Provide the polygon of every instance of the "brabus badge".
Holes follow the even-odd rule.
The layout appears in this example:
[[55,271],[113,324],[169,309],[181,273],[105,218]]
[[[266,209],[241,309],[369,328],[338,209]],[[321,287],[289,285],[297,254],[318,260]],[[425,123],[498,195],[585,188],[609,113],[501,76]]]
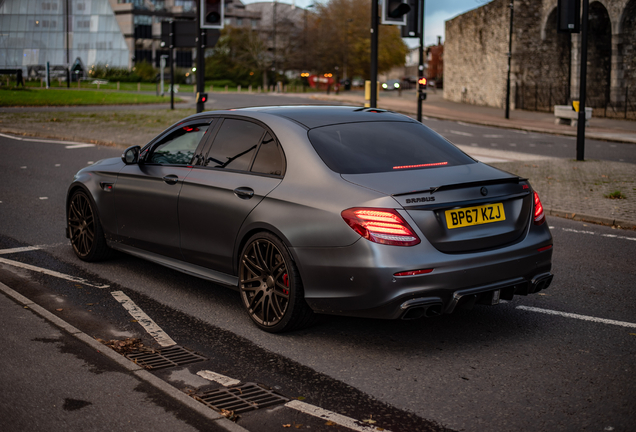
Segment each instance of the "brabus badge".
[[408,204],[423,203],[427,202],[431,202],[435,201],[435,197],[419,197],[421,198],[416,198],[406,199],[406,203]]

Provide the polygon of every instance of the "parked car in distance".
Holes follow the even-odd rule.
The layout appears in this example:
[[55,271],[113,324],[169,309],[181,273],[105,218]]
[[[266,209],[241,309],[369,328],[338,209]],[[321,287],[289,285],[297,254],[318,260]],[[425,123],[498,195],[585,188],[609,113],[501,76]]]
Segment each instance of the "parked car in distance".
[[400,80],[395,79],[393,80],[389,80],[381,84],[381,87],[385,90],[389,91],[396,90],[400,90],[401,88],[401,84]]
[[552,238],[539,197],[526,179],[474,160],[431,129],[406,116],[381,109],[339,106],[280,106],[206,112],[190,116],[172,126],[144,146],[126,148],[121,158],[104,159],[78,171],[69,187],[66,200],[67,236],[77,257],[85,262],[107,259],[114,249],[236,289],[246,312],[257,326],[268,332],[282,332],[310,325],[316,313],[388,319],[411,319],[453,312],[458,306],[489,305],[546,289],[551,281]]

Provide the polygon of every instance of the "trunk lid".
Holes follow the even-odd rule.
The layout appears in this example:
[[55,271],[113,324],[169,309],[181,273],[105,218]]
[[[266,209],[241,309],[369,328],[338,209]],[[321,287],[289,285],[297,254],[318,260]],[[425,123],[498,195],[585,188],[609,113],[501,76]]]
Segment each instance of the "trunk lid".
[[464,253],[503,247],[522,240],[531,218],[533,204],[530,186],[525,179],[480,163],[466,165],[385,173],[342,175],[345,180],[392,196],[404,209],[433,246],[444,253]]

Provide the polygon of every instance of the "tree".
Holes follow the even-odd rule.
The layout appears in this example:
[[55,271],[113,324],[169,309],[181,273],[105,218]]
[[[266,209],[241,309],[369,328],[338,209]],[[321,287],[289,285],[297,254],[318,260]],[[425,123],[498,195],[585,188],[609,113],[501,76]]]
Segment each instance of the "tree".
[[[308,24],[307,35],[307,50],[311,53],[309,67],[318,72],[334,72],[337,65],[339,71],[343,72],[346,65],[348,76],[370,77],[370,26],[371,20],[369,2],[365,0],[330,0],[325,4],[316,3],[316,12],[312,13]],[[401,38],[398,26],[380,26],[378,58],[378,67],[379,73],[385,72],[395,66],[403,65],[409,49]]]

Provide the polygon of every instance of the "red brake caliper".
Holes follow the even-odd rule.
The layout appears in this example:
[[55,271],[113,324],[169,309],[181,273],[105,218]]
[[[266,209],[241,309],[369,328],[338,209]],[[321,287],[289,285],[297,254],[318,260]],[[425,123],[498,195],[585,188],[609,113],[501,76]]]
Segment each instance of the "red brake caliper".
[[[289,281],[288,274],[284,274],[283,277],[283,281],[286,287],[289,288]],[[283,290],[283,291],[285,295],[289,295],[289,291],[287,290]]]

